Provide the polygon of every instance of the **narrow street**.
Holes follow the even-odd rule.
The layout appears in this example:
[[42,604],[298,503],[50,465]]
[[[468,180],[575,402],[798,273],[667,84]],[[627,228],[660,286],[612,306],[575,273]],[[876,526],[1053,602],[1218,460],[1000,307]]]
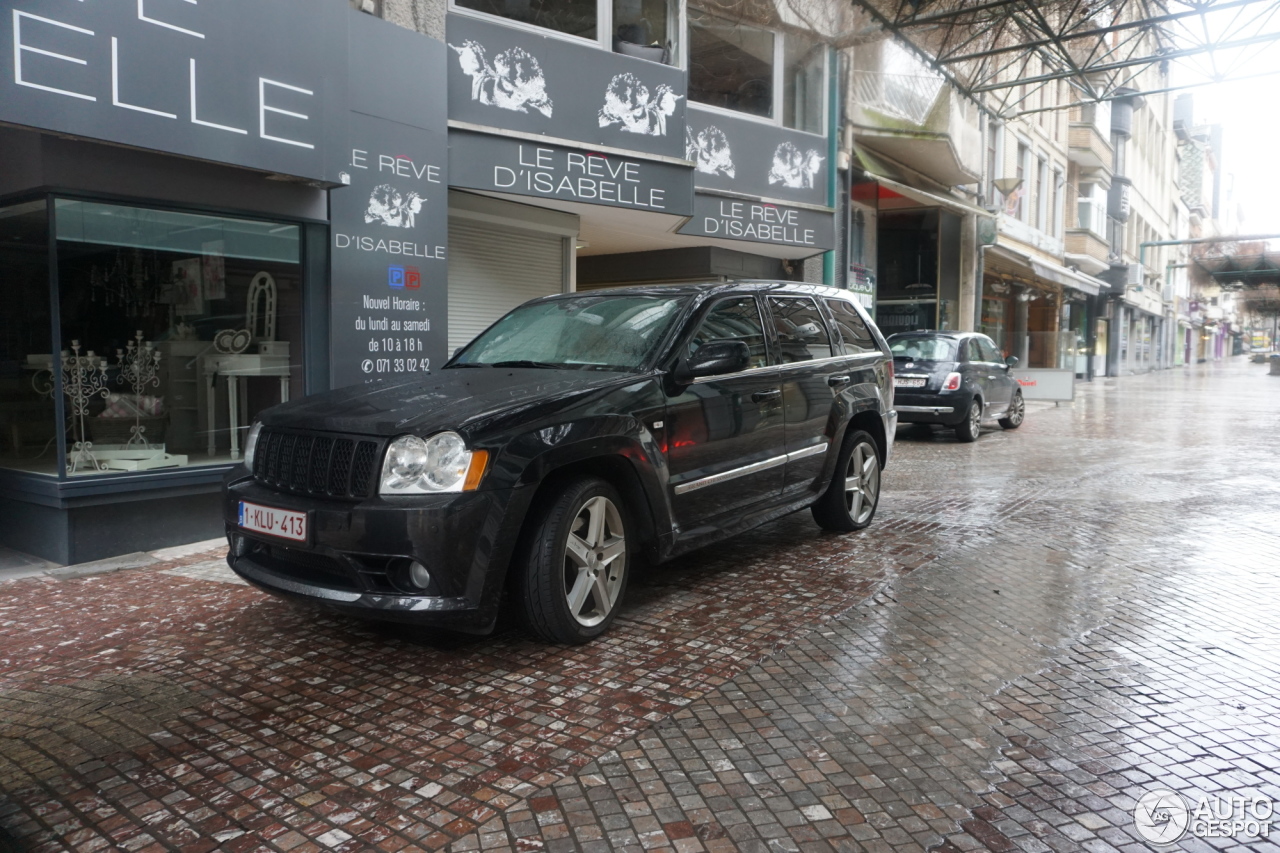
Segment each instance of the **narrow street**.
[[[860,535],[831,536],[802,513],[633,578],[627,606],[610,634],[583,648],[545,647],[512,630],[489,638],[428,636],[293,608],[243,584],[210,552],[102,574],[50,573],[0,584],[0,826],[20,851],[611,850],[1135,851],[1152,849],[1133,826],[1134,803],[1149,790],[1280,798],[1280,522],[1280,378],[1240,359],[1078,385],[1075,404],[1031,406],[1021,430],[986,429],[976,444],[958,444],[950,433],[901,428],[876,523]],[[1179,849],[1280,850],[1275,838],[1182,839]]]

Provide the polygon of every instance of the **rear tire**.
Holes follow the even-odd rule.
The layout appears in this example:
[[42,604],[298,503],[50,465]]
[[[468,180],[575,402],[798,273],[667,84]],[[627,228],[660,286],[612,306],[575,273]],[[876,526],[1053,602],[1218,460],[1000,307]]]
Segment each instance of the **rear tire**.
[[963,421],[954,428],[958,440],[963,443],[968,443],[976,441],[980,433],[982,412],[983,408],[981,400],[975,397],[972,401]]
[[585,477],[566,482],[550,497],[550,503],[537,522],[528,539],[522,566],[521,607],[526,625],[537,636],[551,643],[582,644],[604,634],[615,618],[626,589],[630,560],[629,521],[622,499],[611,485],[599,478]]
[[1016,390],[1005,417],[1001,418],[998,422],[1001,427],[1006,430],[1016,429],[1023,424],[1025,416],[1025,404],[1021,390]]
[[864,430],[857,430],[847,437],[837,458],[834,475],[827,489],[817,503],[810,508],[816,523],[825,530],[844,533],[860,530],[868,526],[875,516],[881,489],[881,469],[877,447],[871,435]]

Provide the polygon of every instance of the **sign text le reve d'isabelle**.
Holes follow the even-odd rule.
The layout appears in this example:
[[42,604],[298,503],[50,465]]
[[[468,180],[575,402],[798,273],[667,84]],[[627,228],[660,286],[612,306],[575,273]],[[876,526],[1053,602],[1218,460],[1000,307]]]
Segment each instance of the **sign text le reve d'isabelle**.
[[682,215],[691,213],[693,190],[692,170],[680,165],[651,160],[608,155],[546,143],[531,142],[460,130],[450,130],[450,186],[461,187]]

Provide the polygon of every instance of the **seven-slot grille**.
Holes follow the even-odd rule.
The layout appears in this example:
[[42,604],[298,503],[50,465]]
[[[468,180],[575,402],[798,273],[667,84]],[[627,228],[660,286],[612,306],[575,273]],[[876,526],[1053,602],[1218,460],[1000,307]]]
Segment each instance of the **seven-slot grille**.
[[254,456],[254,477],[259,483],[278,490],[302,494],[322,495],[336,498],[357,499],[368,497],[376,487],[377,469],[383,442],[377,439],[264,428],[259,435]]

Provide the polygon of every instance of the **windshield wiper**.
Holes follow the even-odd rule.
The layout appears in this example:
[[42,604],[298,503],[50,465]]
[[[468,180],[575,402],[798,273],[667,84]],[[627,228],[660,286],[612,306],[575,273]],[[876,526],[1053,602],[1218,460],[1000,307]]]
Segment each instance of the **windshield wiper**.
[[553,369],[563,369],[567,365],[549,363],[529,360],[509,360],[490,363],[494,367],[523,367]]

